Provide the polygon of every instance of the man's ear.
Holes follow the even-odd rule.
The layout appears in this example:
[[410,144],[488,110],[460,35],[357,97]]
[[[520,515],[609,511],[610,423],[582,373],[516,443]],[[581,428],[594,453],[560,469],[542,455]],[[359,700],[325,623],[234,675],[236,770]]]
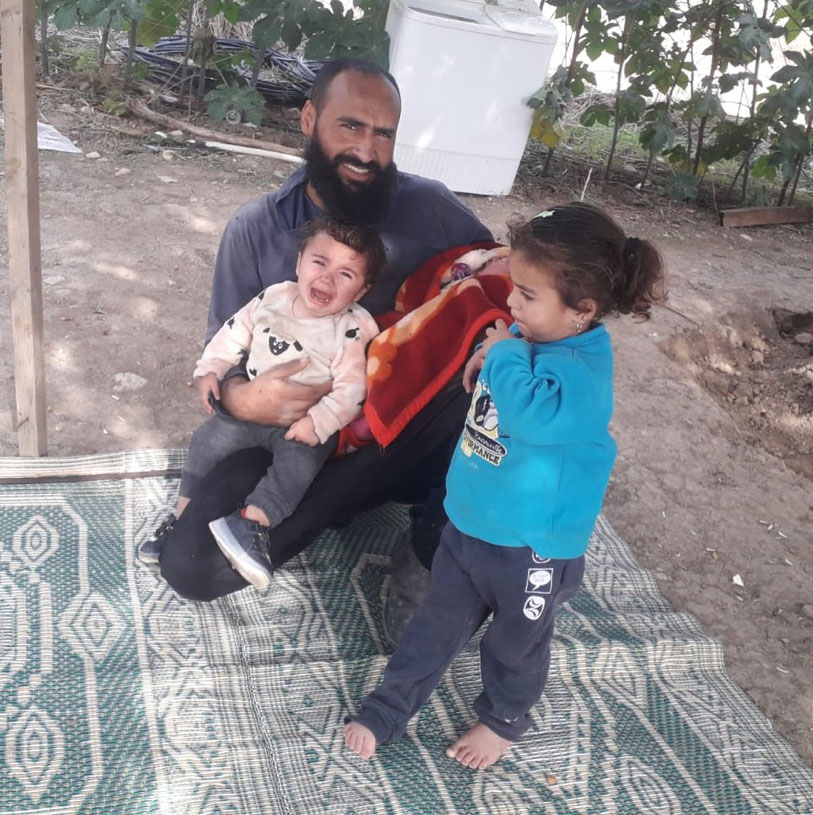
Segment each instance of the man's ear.
[[300,119],[300,127],[302,132],[306,137],[310,138],[313,134],[315,127],[317,115],[316,109],[311,100],[307,100],[302,109]]

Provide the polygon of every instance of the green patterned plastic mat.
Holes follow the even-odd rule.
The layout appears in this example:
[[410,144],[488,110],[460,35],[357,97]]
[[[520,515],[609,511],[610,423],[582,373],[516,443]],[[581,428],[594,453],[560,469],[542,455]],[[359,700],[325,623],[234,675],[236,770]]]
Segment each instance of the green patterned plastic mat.
[[365,763],[342,747],[341,718],[375,684],[386,659],[380,620],[390,551],[407,519],[395,506],[364,516],[342,531],[328,533],[261,592],[252,588],[209,605],[184,602],[134,559],[135,549],[174,502],[181,452],[147,451],[71,459],[0,459],[0,815],[70,813],[206,815],[365,815],[578,814],[613,815],[802,815],[813,812],[813,776],[724,672],[720,647],[689,617],[670,611],[649,574],[602,519],[591,546],[584,589],[559,615],[550,680],[528,736],[487,772],[469,771],[443,755],[443,748],[471,721],[470,705],[479,689],[476,643],[469,644],[404,738]]

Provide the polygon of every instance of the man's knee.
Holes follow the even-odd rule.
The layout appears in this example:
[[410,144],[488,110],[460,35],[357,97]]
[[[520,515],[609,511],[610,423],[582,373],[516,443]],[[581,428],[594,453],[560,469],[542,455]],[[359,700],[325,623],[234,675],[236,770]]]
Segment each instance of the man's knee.
[[[176,527],[167,539],[160,561],[161,575],[167,584],[182,598],[200,602],[210,602],[219,597],[244,587],[248,584],[232,569],[217,547],[207,530],[193,530]],[[193,536],[177,534],[190,531]],[[200,540],[205,540],[208,545],[200,546]]]
[[161,575],[167,584],[181,597],[188,600],[203,602],[210,602],[219,596],[213,589],[206,575],[200,573],[196,566],[195,560],[174,558],[170,556],[170,552],[165,551],[161,559],[160,569]]

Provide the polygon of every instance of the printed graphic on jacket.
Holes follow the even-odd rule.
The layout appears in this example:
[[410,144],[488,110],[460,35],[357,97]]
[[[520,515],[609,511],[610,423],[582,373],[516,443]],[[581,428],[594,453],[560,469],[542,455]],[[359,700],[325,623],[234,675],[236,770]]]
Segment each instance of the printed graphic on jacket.
[[461,443],[461,450],[466,456],[476,455],[494,466],[499,466],[503,457],[508,453],[506,447],[498,441],[499,434],[499,424],[497,410],[492,400],[488,387],[482,380],[478,380],[464,426]]

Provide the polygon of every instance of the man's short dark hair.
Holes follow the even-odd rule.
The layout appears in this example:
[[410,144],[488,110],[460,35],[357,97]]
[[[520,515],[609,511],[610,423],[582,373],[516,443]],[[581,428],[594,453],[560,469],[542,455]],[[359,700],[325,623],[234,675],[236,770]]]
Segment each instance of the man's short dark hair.
[[303,228],[300,246],[300,252],[316,236],[320,234],[326,234],[338,242],[348,247],[366,259],[365,280],[368,285],[372,285],[381,271],[386,261],[386,253],[385,248],[377,231],[371,227],[357,224],[353,224],[326,216],[321,216],[308,222]]
[[323,106],[331,83],[338,75],[347,72],[354,72],[365,76],[379,78],[390,84],[394,88],[400,102],[400,90],[394,76],[372,61],[359,58],[337,58],[326,62],[316,75],[310,94],[310,99],[318,113]]

